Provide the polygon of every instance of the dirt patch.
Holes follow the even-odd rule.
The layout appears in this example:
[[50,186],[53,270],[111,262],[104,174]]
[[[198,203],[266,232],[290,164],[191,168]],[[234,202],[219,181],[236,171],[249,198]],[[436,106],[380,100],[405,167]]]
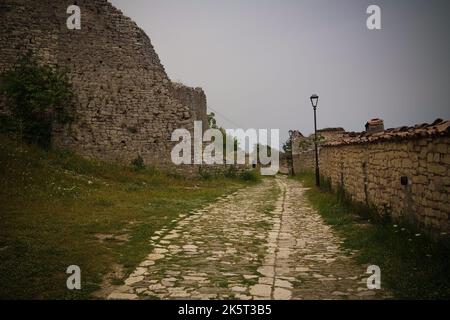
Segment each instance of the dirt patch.
[[112,269],[109,273],[104,276],[101,284],[101,288],[93,293],[92,296],[95,299],[106,299],[116,288],[120,286],[120,284],[125,276],[124,269],[122,265],[118,264],[113,264]]
[[98,233],[94,235],[96,239],[100,242],[115,241],[122,242],[126,242],[130,240],[130,238],[129,234],[122,234],[118,235],[112,234],[106,234]]

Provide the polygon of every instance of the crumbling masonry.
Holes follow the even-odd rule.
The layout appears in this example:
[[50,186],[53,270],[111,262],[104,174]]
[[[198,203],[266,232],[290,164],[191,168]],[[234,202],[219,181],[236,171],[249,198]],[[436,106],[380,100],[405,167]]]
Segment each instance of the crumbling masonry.
[[[10,68],[21,52],[31,49],[36,53],[42,63],[56,64],[68,68],[75,95],[74,101],[70,102],[75,118],[74,123],[54,128],[52,144],[56,147],[68,149],[85,156],[128,163],[139,155],[143,157],[146,163],[159,164],[167,164],[170,160],[170,154],[173,144],[170,140],[172,131],[177,128],[192,129],[194,120],[201,120],[207,126],[206,105],[206,97],[201,88],[195,89],[172,83],[168,77],[147,35],[131,20],[105,0],[56,1],[52,0],[0,0],[0,72]],[[68,5],[77,4],[81,9],[81,30],[69,30],[66,25]],[[0,103],[0,110],[7,112],[6,103]]]

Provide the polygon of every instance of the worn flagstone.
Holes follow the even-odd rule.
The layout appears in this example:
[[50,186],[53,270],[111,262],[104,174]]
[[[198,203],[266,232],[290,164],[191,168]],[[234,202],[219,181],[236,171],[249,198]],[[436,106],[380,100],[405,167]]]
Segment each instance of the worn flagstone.
[[325,224],[320,216],[310,205],[303,194],[305,190],[299,182],[282,177],[264,179],[261,184],[240,190],[188,215],[180,216],[172,230],[162,229],[149,239],[155,248],[122,285],[110,295],[110,299],[258,299],[373,299],[390,297],[384,290],[369,290],[366,286],[366,266],[358,265],[352,257],[355,253],[341,248],[342,240]]

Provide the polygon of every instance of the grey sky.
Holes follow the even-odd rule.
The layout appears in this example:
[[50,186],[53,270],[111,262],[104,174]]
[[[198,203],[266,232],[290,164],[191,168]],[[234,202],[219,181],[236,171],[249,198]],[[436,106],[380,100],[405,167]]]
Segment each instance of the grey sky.
[[[134,20],[149,36],[171,79],[192,86],[200,86],[205,90],[209,106],[235,123],[231,123],[218,114],[219,124],[227,128],[241,127],[246,128],[281,128],[281,141],[286,140],[289,129],[297,129],[306,134],[313,131],[313,115],[308,97],[313,93],[319,94],[318,127],[341,126],[348,130],[361,131],[368,118],[380,117],[384,119],[386,128],[431,121],[438,117],[450,119],[450,36],[450,0],[394,0],[386,1],[364,0],[172,0],[110,0],[113,4]],[[382,11],[382,30],[369,31],[366,27],[366,9],[371,4],[378,4]]]

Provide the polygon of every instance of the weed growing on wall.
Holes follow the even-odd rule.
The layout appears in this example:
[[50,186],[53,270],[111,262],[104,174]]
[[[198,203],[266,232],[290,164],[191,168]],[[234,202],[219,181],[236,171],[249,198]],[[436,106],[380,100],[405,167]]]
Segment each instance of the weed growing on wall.
[[6,97],[11,113],[11,118],[15,124],[15,129],[20,140],[35,143],[43,147],[49,147],[51,143],[52,126],[55,122],[62,123],[66,123],[72,120],[67,109],[67,106],[72,97],[72,89],[65,71],[53,66],[45,65],[40,65],[32,50],[19,57],[15,65],[9,70],[0,75],[0,92]]

